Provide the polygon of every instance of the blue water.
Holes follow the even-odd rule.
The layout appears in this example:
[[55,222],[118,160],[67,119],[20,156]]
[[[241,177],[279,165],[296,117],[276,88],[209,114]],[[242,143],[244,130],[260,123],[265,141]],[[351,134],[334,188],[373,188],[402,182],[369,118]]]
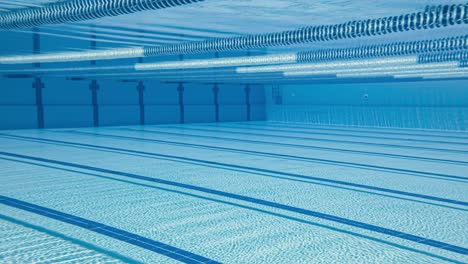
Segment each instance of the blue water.
[[127,0],[9,0],[0,2],[0,264],[59,263],[400,263],[468,263],[468,5],[467,1],[275,0],[173,0],[169,1]]

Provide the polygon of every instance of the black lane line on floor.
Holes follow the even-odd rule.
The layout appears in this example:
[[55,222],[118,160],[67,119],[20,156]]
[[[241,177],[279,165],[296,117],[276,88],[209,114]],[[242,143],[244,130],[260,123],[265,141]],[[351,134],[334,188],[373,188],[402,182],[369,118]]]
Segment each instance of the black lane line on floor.
[[266,131],[270,132],[285,133],[304,134],[308,135],[313,134],[313,135],[345,137],[351,137],[369,139],[385,140],[402,141],[414,142],[427,143],[433,143],[453,145],[461,145],[466,146],[468,143],[464,142],[437,141],[433,140],[414,139],[404,138],[394,138],[373,136],[355,135],[347,135],[334,133],[316,132],[300,131],[288,130],[281,129],[283,130],[261,127],[255,128],[251,128],[243,126],[232,125],[226,124],[221,125],[219,124],[214,125],[210,124],[205,124],[204,126],[220,128],[248,130]]
[[219,263],[209,259],[192,253],[148,238],[97,222],[48,208],[12,198],[0,195],[0,203],[50,218],[73,225],[125,242],[154,252],[185,263]]
[[396,148],[411,149],[431,151],[444,152],[455,153],[468,154],[468,151],[448,149],[411,146],[390,144],[379,143],[365,142],[358,141],[340,140],[324,139],[308,137],[303,137],[280,135],[276,135],[260,133],[244,132],[233,131],[225,130],[218,130],[202,128],[185,127],[169,126],[164,127],[169,128],[181,130],[190,130],[206,132],[215,133],[233,134],[240,135],[256,136],[267,137],[271,137],[285,139],[293,139],[311,141],[328,142],[344,144],[353,144],[371,146],[385,147]]
[[[124,172],[78,164],[29,156],[3,152],[0,152],[1,155],[24,159],[28,159],[43,162],[71,167],[92,171],[111,174],[163,184],[201,192],[223,197],[227,197],[233,199],[271,207],[283,210],[313,217],[358,228],[383,234],[388,235],[421,244],[430,246],[461,254],[468,255],[468,248],[458,246],[439,241],[426,238],[395,230],[344,218],[297,207],[282,204],[252,197],[216,190],[198,186],[176,182]],[[98,223],[94,224],[91,223],[91,230],[106,230],[103,234],[112,235],[128,241],[133,241],[131,233],[121,230],[124,234],[120,235],[115,228],[110,227],[110,231],[100,227]],[[0,196],[0,203],[13,203],[18,204],[18,202],[8,200],[6,196]],[[78,217],[76,225],[83,225],[89,228],[88,223],[81,221]],[[67,221],[69,217],[61,217],[62,221]],[[27,205],[23,206],[27,209],[32,207]],[[51,214],[44,211],[44,215]],[[20,200],[18,206],[22,206]],[[123,235],[127,233],[130,235]],[[89,221],[84,219],[81,220]]]
[[386,153],[365,151],[324,147],[305,145],[283,143],[268,141],[262,141],[242,139],[211,136],[169,132],[144,129],[120,128],[108,128],[106,129],[113,130],[132,131],[137,132],[141,132],[155,134],[167,135],[185,137],[189,137],[209,139],[213,139],[225,141],[240,142],[254,144],[272,145],[277,146],[290,147],[321,150],[335,152],[352,153],[357,154],[377,156],[394,158],[417,160],[423,161],[444,163],[464,165],[468,165],[468,162],[452,160],[423,157],[404,155],[392,154]]
[[[234,170],[254,171],[256,174],[263,173],[283,176],[316,181],[364,189],[388,193],[413,197],[423,199],[459,205],[468,206],[468,202],[455,200],[432,196],[401,191],[390,189],[366,185],[329,179],[290,173],[257,168],[210,161],[162,154],[141,151],[129,150],[117,148],[87,144],[45,139],[40,139],[15,136],[11,139],[26,140],[32,140],[38,142],[57,144],[61,144],[91,148],[98,150],[106,150],[122,152],[122,154],[128,153],[151,156],[161,158],[171,159],[175,162],[190,162],[202,164],[209,166],[219,166],[228,168]],[[4,153],[14,155],[20,155],[4,152],[0,152],[0,154]]]
[[61,133],[71,133],[89,135],[100,137],[147,142],[172,145],[186,147],[207,149],[217,151],[232,152],[252,155],[294,160],[316,163],[320,163],[335,166],[340,166],[356,168],[375,171],[381,171],[399,174],[406,174],[420,176],[425,176],[449,179],[467,181],[468,177],[438,173],[427,172],[412,170],[373,165],[351,162],[337,161],[326,159],[314,158],[290,155],[255,151],[240,149],[228,148],[197,144],[179,142],[162,140],[133,137],[95,133],[75,131],[58,131]]
[[[294,125],[292,126],[284,124],[268,124],[246,123],[228,123],[235,125],[243,125],[257,127],[275,127],[289,129],[302,129],[309,130],[332,131],[338,131],[356,133],[382,134],[397,135],[407,136],[424,137],[450,138],[459,139],[463,139],[468,140],[468,136],[445,135],[435,134],[434,135],[428,134],[409,133],[391,132],[381,131],[377,132],[363,129],[359,130],[353,130],[353,128],[348,129],[338,129],[319,127],[305,126],[297,125],[299,126]],[[451,131],[446,131],[449,133]],[[443,133],[442,131],[439,133]]]
[[0,220],[11,222],[11,223],[22,226],[26,228],[35,230],[35,231],[43,233],[47,235],[61,239],[77,245],[88,249],[107,256],[113,258],[129,263],[135,263],[142,264],[144,263],[120,254],[100,247],[86,242],[78,239],[73,238],[49,229],[22,221],[11,217],[0,214]]
[[146,184],[106,176],[69,169],[61,168],[43,164],[12,159],[4,158],[0,158],[0,159],[15,162],[36,166],[57,170],[58,170],[89,176],[120,182],[132,185],[144,187],[178,194],[208,201],[223,204],[253,211],[301,223],[327,229],[333,231],[350,235],[388,245],[428,256],[455,263],[464,264],[464,263],[428,252],[408,247],[362,234],[314,222],[279,213],[269,211],[262,209],[227,201],[208,197],[182,191],[164,188]]

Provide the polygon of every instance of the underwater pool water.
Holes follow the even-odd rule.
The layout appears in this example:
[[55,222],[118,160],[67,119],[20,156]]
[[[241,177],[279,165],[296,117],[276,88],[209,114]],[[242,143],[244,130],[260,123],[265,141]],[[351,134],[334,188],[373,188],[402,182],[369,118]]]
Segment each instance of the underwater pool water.
[[464,0],[371,1],[367,0],[6,0],[0,2],[0,264],[63,263],[210,263],[281,264],[298,263],[468,263],[468,2]]

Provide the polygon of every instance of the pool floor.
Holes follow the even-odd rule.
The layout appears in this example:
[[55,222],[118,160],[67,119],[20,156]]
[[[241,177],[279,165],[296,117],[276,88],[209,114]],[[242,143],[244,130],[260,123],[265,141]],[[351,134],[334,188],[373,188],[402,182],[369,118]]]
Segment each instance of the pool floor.
[[468,132],[453,132],[388,128],[375,128],[265,122],[168,125],[5,131],[0,132],[0,263],[418,263],[468,263]]

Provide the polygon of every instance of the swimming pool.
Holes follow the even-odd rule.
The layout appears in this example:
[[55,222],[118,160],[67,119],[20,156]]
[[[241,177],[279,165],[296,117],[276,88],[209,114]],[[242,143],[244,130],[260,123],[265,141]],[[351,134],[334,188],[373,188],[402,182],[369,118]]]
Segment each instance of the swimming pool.
[[439,1],[305,0],[0,0],[0,264],[63,263],[216,263],[274,264],[305,263],[468,263],[468,2],[464,0]]
[[201,124],[9,131],[1,133],[1,204],[2,259],[7,263],[72,262],[76,263],[117,262],[170,263],[180,261],[188,263],[302,263],[306,262],[401,263],[462,263],[467,261],[466,208],[467,204],[466,181],[468,134],[463,132],[448,133],[437,131],[294,124],[271,122],[249,122],[244,123]]

